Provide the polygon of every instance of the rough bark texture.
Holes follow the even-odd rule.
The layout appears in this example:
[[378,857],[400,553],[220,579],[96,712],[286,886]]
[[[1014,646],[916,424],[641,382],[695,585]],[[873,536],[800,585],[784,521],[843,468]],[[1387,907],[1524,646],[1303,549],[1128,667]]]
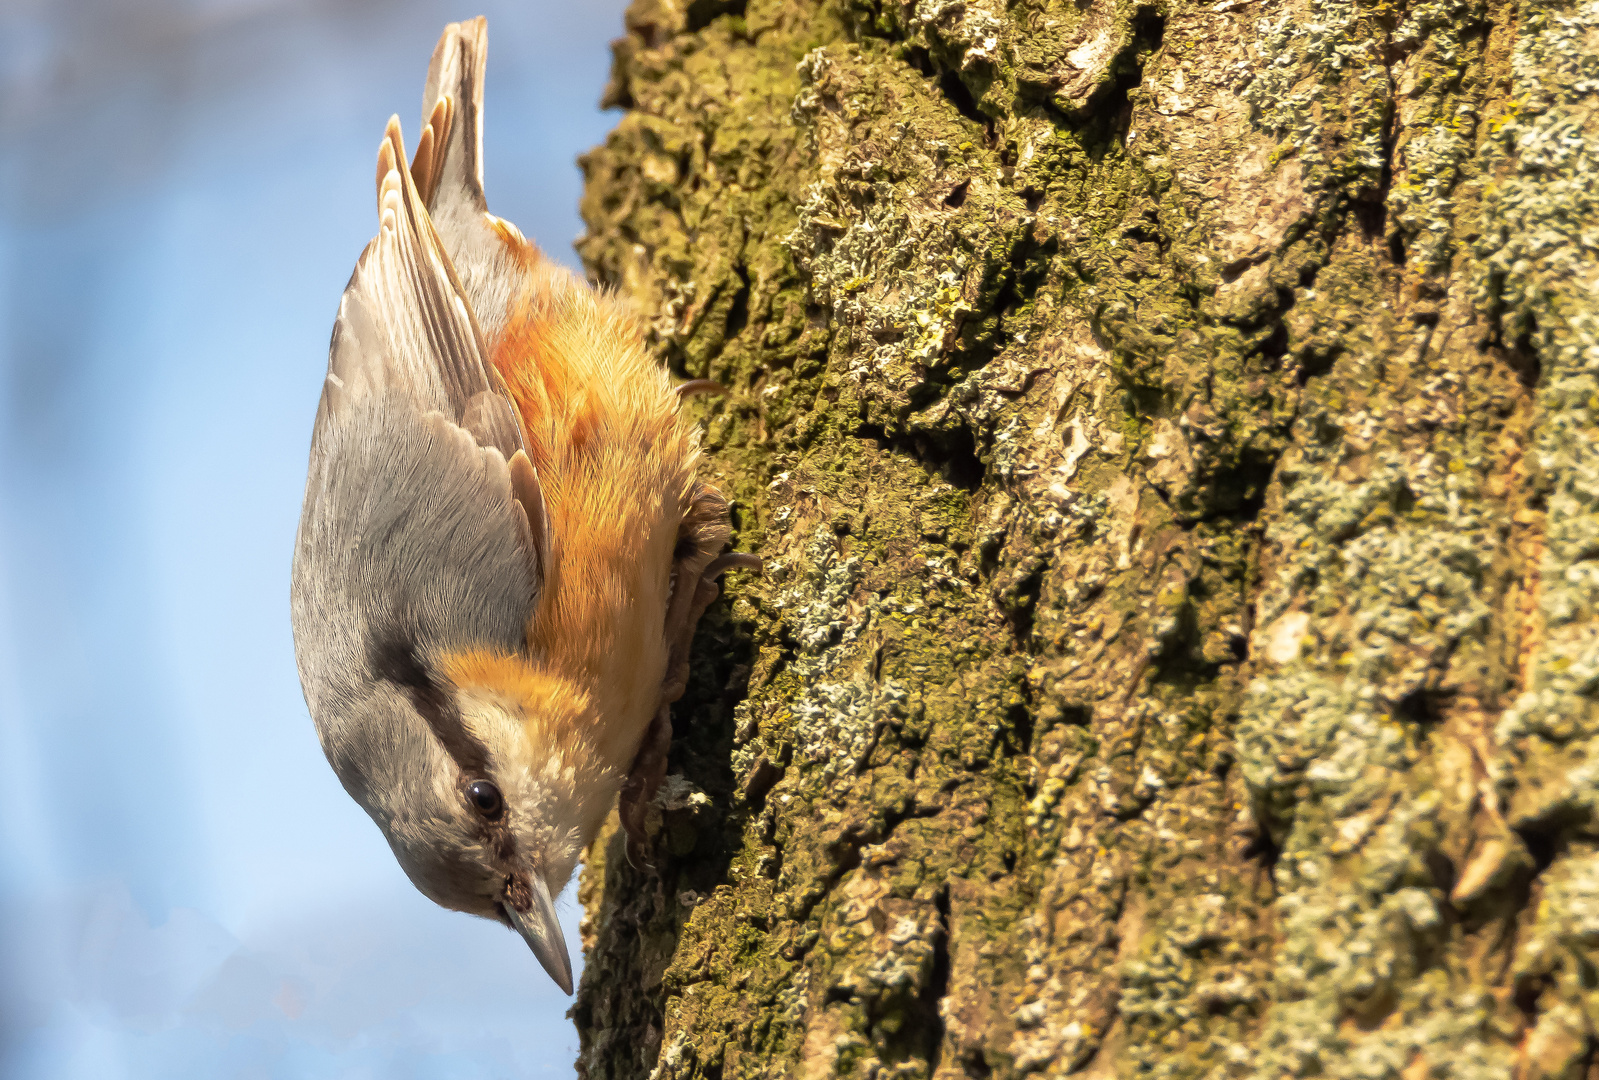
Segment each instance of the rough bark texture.
[[1599,2],[1490,0],[637,0],[617,49],[611,101],[628,109],[605,146],[586,158],[587,263],[649,312],[661,355],[680,376],[719,379],[732,396],[701,400],[711,470],[736,506],[737,545],[769,560],[763,579],[735,573],[702,628],[655,828],[655,869],[629,868],[614,836],[592,851],[584,886],[588,959],[575,1011],[589,1080],[869,1077],[1593,1077],[1599,1014],[1599,68]]

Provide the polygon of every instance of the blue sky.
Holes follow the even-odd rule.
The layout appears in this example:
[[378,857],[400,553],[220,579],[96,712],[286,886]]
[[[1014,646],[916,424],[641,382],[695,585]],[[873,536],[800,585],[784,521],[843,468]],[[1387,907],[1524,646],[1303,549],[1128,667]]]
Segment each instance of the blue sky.
[[[413,140],[428,56],[444,22],[485,13],[490,27],[485,156],[489,205],[570,264],[580,177],[573,161],[615,122],[596,108],[621,20],[621,0],[509,1],[460,9],[403,0],[0,0],[0,1078],[430,1078],[571,1075],[576,1046],[563,997],[517,937],[501,927],[435,908],[406,882],[374,825],[343,793],[321,755],[295,679],[286,586],[311,424],[339,294],[375,223],[373,167],[385,120],[396,111]],[[575,958],[577,910],[569,895],[559,903]]]

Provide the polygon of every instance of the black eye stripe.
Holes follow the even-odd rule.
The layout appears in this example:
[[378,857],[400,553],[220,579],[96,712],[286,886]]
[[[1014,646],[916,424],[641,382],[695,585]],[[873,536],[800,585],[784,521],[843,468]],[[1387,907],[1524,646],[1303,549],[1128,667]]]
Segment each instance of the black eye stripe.
[[374,640],[369,648],[369,664],[375,676],[402,689],[459,769],[468,776],[482,776],[490,772],[487,749],[467,728],[448,691],[417,655],[409,639],[399,634],[389,634]]
[[[375,678],[388,682],[404,691],[461,774],[462,791],[475,780],[491,773],[487,748],[466,727],[445,683],[434,675],[417,654],[409,636],[396,630],[375,637],[369,642],[368,663]],[[477,814],[483,839],[503,862],[514,862],[516,854],[515,836],[504,821],[503,809],[493,820]]]

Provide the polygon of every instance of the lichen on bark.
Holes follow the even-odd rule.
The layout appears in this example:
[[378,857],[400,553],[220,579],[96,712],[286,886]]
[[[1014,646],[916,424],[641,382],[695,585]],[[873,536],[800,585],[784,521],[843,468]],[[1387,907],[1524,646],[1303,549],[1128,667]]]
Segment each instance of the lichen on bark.
[[587,1078],[1123,1076],[1581,1077],[1591,1064],[1599,1008],[1590,985],[1599,875],[1591,760],[1599,745],[1599,466],[1593,461],[1599,396],[1599,3],[1492,0],[1084,0],[636,0],[618,45],[608,101],[626,110],[606,144],[586,157],[584,257],[594,274],[639,304],[661,357],[679,376],[720,380],[729,396],[699,399],[709,471],[733,502],[738,546],[766,557],[764,576],[734,575],[700,629],[690,691],[676,708],[672,772],[652,812],[653,866],[629,867],[614,835],[594,845],[583,877],[587,963],[575,1010]]

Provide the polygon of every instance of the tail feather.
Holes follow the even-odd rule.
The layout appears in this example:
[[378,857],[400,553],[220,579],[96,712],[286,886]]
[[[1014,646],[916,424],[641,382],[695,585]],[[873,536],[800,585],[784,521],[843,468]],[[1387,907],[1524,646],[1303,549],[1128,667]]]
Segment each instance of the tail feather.
[[481,214],[487,207],[482,181],[482,140],[483,90],[487,42],[486,19],[482,17],[446,26],[432,56],[423,100],[422,133],[412,168],[413,177],[430,213],[437,217],[453,203]]
[[446,26],[432,55],[423,101],[423,126],[410,170],[414,184],[454,268],[491,350],[503,331],[517,298],[525,266],[538,259],[537,249],[508,224],[488,213],[483,186],[482,157],[483,90],[487,47],[486,19],[480,17]]

